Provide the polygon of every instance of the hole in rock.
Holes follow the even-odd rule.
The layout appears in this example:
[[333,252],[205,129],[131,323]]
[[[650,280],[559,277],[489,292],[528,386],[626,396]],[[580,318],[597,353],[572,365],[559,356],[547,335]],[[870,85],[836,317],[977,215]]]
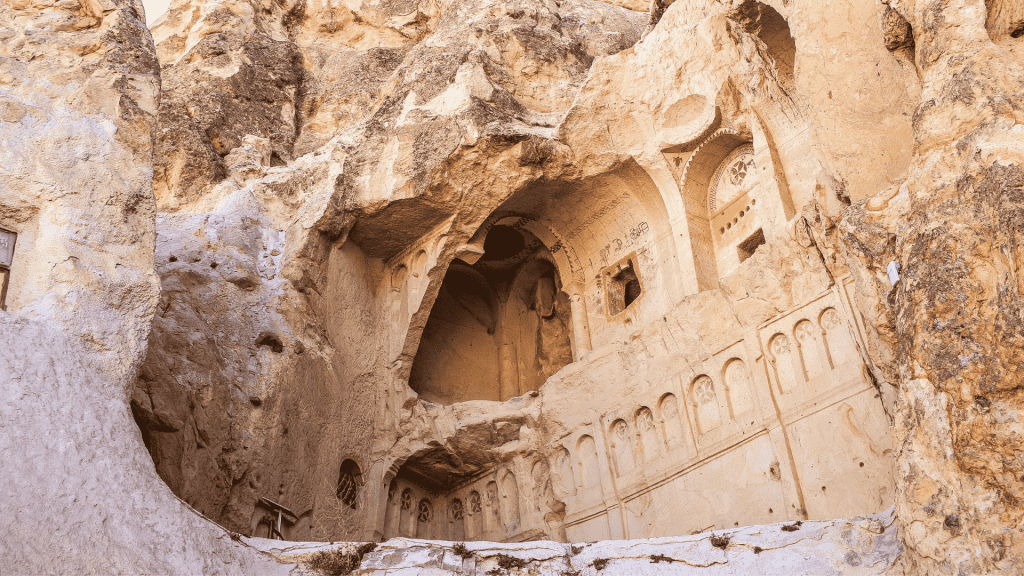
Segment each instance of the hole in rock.
[[737,246],[738,255],[740,262],[742,262],[751,257],[759,246],[764,245],[766,242],[762,229],[759,229]]
[[449,267],[429,315],[411,371],[409,384],[424,400],[444,404],[473,400],[503,401],[538,389],[548,377],[573,360],[569,332],[572,327],[569,298],[561,289],[560,279],[547,247],[530,232],[499,224],[490,228],[484,241],[484,254],[472,265],[456,259]]
[[633,256],[626,258],[605,271],[608,311],[609,315],[614,316],[622,312],[637,300],[642,293],[642,286],[635,270]]
[[280,338],[271,333],[265,332],[259,335],[255,343],[257,347],[265,346],[270,348],[274,353],[280,353],[284,351],[284,346]]
[[489,231],[484,244],[484,255],[480,258],[485,261],[504,260],[510,258],[522,252],[526,245],[523,235],[510,226],[496,225]]

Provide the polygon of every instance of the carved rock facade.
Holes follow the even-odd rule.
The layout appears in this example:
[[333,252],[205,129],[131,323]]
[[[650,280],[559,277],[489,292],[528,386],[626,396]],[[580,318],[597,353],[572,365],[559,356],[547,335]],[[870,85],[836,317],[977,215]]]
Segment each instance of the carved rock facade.
[[[123,392],[105,408],[142,431],[126,445],[137,458],[144,444],[166,486],[193,508],[235,533],[298,540],[590,541],[651,538],[882,513],[893,505],[906,549],[890,570],[908,573],[1008,573],[1021,568],[1018,438],[1020,340],[1018,194],[1022,187],[1024,13],[1012,2],[957,0],[898,2],[735,1],[615,2],[584,0],[425,0],[364,2],[178,0],[153,28],[154,49],[138,23],[139,6],[127,1],[73,9],[9,2],[3,8],[2,125],[6,135],[0,228],[17,236],[0,313],[5,337],[37,332],[23,322],[52,319],[67,337],[91,349],[85,357]],[[65,182],[26,157],[49,158],[94,185],[85,206],[105,206],[101,224],[83,216]],[[67,112],[98,151],[49,145],[46,118]],[[33,56],[38,35],[19,32],[27,22],[69,45],[51,71]],[[894,548],[873,540],[843,562],[877,554],[879,570],[891,568]],[[35,77],[74,78],[82,87],[51,94],[33,89]],[[93,433],[79,444],[109,460],[111,441]],[[14,354],[9,388],[22,384],[31,361]],[[143,481],[139,494],[160,493],[159,518],[171,494]],[[252,559],[229,545],[220,553],[242,568]],[[559,551],[550,566],[581,568]]]

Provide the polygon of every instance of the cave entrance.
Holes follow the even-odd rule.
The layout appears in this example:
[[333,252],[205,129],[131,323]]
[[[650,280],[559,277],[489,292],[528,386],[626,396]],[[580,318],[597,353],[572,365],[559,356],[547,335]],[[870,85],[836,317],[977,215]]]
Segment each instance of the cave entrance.
[[562,290],[560,278],[549,249],[529,231],[499,224],[488,229],[483,246],[484,254],[473,265],[456,259],[448,269],[423,332],[419,348],[412,367],[409,384],[425,401],[447,404],[471,400],[503,401],[539,388],[546,379],[573,360],[570,332],[572,324],[569,296]]

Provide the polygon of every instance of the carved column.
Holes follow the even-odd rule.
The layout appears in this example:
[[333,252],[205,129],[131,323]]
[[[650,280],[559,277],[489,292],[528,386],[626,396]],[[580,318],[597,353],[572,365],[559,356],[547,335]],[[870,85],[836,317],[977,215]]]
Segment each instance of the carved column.
[[574,360],[577,361],[591,351],[592,349],[584,297],[578,293],[570,293],[571,310],[573,331]]

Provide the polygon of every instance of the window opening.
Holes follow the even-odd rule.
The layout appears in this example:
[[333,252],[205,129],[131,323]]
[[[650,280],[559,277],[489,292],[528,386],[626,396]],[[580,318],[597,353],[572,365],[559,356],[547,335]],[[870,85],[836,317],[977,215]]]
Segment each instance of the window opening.
[[743,241],[737,246],[737,250],[740,262],[742,262],[751,257],[759,246],[764,245],[766,241],[764,236],[763,229],[759,228],[753,234]]
[[420,523],[428,523],[432,521],[433,514],[430,501],[426,499],[422,499],[419,503],[418,508],[418,514],[417,521]]
[[464,517],[464,508],[463,504],[461,500],[457,498],[452,500],[451,507],[452,518],[455,520],[462,520]]
[[336,493],[338,498],[349,508],[356,509],[358,501],[359,491],[361,487],[361,474],[358,465],[352,460],[346,459],[341,466]]
[[8,289],[10,274],[10,269],[12,265],[16,238],[17,234],[8,230],[0,229],[0,310],[6,310],[6,296]]
[[636,301],[643,294],[642,286],[635,269],[633,255],[608,268],[605,272],[607,298],[609,315],[614,316],[622,312]]

